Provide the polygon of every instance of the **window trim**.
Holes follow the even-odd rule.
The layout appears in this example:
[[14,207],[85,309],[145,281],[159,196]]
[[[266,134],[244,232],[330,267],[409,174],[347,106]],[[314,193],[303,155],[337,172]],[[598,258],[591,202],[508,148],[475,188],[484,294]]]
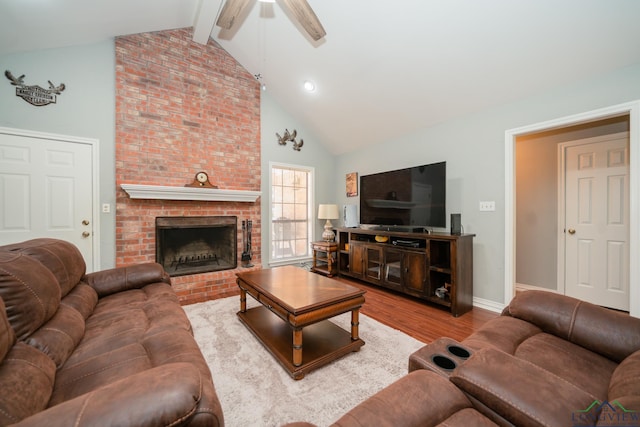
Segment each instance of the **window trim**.
[[309,182],[308,186],[309,192],[308,200],[309,208],[308,220],[309,234],[309,243],[315,241],[316,226],[314,228],[315,220],[315,214],[314,210],[315,202],[315,167],[309,166],[269,161],[268,184],[268,229],[267,233],[268,237],[268,265],[273,266],[302,263],[308,261],[312,258],[311,249],[307,248],[307,255],[303,256],[287,258],[288,259],[273,259],[273,235],[272,231],[273,219],[273,207],[272,190],[273,186],[272,177],[274,168],[291,169],[299,170],[309,173]]

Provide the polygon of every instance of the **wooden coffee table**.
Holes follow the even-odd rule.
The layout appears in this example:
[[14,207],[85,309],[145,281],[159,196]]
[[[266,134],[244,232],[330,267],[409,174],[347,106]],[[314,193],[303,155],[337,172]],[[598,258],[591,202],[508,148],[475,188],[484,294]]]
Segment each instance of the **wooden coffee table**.
[[[240,310],[237,314],[239,318],[294,379],[302,379],[306,373],[333,361],[351,352],[357,351],[366,343],[358,337],[359,309],[365,301],[364,297],[365,291],[330,278],[315,274],[294,266],[284,266],[237,274],[237,283],[240,289]],[[351,311],[351,332],[345,330],[326,319]],[[262,305],[247,310],[247,294],[251,296]]]

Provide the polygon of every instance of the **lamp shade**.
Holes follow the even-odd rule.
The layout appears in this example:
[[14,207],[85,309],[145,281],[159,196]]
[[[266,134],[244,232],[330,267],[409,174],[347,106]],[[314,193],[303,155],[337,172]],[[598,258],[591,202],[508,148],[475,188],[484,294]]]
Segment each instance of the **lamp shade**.
[[320,204],[318,211],[318,219],[336,219],[340,218],[338,206],[333,204]]

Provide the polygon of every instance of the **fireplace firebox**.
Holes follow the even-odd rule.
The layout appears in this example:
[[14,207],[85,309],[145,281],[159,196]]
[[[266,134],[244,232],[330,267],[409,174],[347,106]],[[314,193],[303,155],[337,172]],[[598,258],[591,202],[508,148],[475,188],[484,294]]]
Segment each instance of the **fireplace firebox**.
[[192,217],[156,217],[156,261],[163,266],[170,276],[179,276],[233,269],[237,267],[237,216],[194,216]]

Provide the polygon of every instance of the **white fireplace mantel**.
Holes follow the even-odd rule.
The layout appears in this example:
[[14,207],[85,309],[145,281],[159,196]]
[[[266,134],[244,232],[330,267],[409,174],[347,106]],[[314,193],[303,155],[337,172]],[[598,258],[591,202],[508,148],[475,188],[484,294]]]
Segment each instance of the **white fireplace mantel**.
[[121,184],[121,188],[126,191],[131,199],[181,200],[206,201],[245,202],[255,202],[261,194],[261,191],[238,190],[228,190],[207,188],[168,186],[147,185],[133,184]]

